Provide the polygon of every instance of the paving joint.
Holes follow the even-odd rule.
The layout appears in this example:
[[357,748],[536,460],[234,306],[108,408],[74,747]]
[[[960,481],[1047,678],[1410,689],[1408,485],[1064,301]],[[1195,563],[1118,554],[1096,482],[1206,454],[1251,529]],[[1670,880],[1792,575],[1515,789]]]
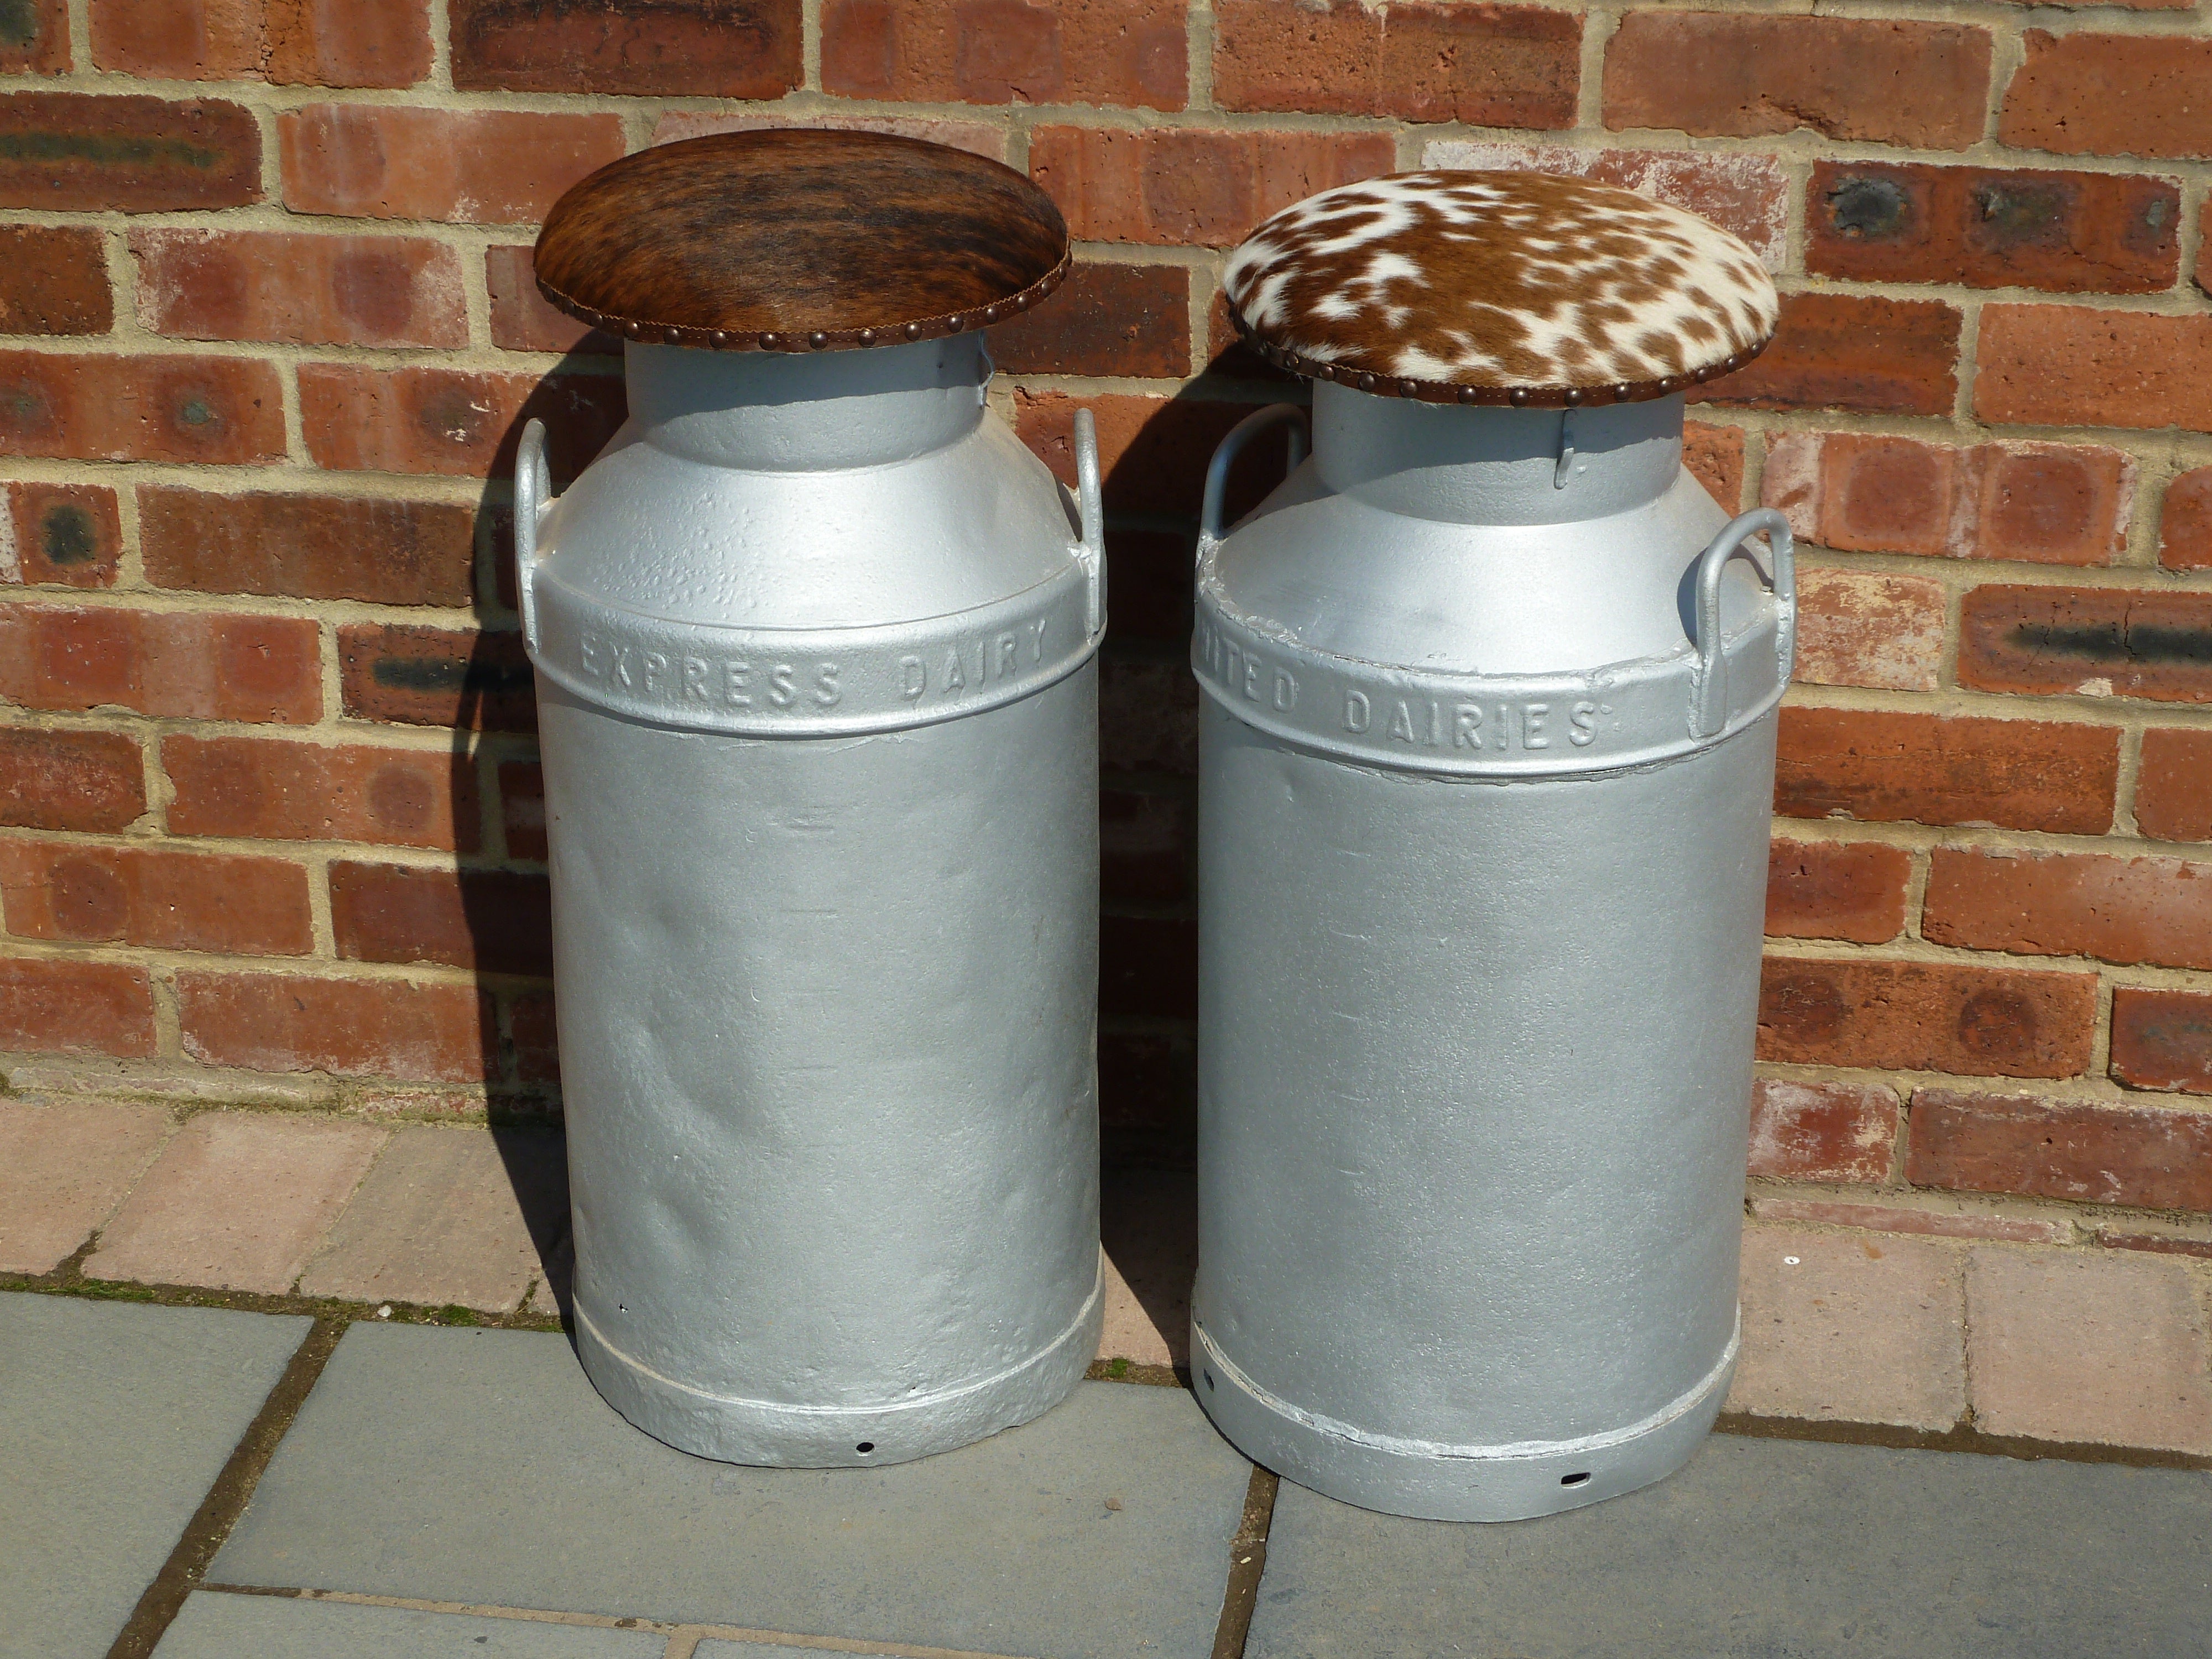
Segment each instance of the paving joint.
[[1960,1423],[1947,1430],[1928,1430],[1893,1425],[1760,1416],[1743,1412],[1723,1412],[1716,1421],[1714,1432],[1743,1438],[1789,1440],[1903,1449],[1956,1452],[2030,1462],[2048,1461],[2212,1472],[2212,1455],[2092,1442],[2061,1442],[1987,1433],[1974,1424],[1971,1408]]
[[1243,1513],[1230,1551],[1230,1569],[1211,1659],[1243,1659],[1265,1569],[1268,1539],[1279,1484],[1279,1475],[1255,1465],[1251,1474]]

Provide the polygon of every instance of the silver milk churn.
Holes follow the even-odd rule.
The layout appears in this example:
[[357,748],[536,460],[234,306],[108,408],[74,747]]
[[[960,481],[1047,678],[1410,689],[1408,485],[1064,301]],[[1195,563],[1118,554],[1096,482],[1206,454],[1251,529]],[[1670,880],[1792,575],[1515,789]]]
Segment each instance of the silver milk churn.
[[540,289],[558,306],[624,340],[629,420],[606,450],[555,501],[534,422],[517,462],[516,545],[524,627],[538,678],[575,1257],[573,1333],[593,1384],[633,1424],[684,1450],[732,1462],[813,1467],[899,1462],[972,1442],[1048,1410],[1081,1378],[1100,1334],[1094,1011],[1097,957],[1096,650],[1105,623],[1095,441],[1079,429],[1079,507],[984,404],[992,368],[981,330],[1050,295],[1069,269],[1062,216],[1020,173],[962,151],[874,134],[781,131],[715,136],[640,152],[586,179],[556,205],[535,251]]
[[1791,544],[1777,513],[1728,519],[1682,465],[1683,391],[1756,355],[1778,316],[1772,284],[1743,244],[1691,215],[1616,188],[1528,173],[1427,172],[1382,178],[1321,193],[1269,220],[1231,256],[1225,283],[1239,328],[1267,360],[1312,380],[1310,459],[1224,538],[1218,505],[1230,459],[1255,433],[1304,418],[1287,405],[1246,421],[1215,455],[1200,542],[1194,659],[1201,698],[1199,1270],[1194,1301],[1193,1381],[1215,1424],[1255,1461],[1319,1492],[1379,1510],[1458,1521],[1524,1518],[1592,1502],[1662,1478],[1694,1452],[1726,1395],[1738,1351],[1737,1269],[1777,720],[1792,659]]

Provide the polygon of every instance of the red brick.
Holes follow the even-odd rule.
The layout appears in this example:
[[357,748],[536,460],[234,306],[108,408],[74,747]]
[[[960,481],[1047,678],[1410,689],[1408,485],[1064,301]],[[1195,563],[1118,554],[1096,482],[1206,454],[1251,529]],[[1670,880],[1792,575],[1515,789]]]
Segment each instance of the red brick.
[[1912,1095],[1905,1176],[1912,1185],[1966,1191],[2013,1194],[2151,1208],[2212,1210],[2212,1114],[1923,1088]]
[[536,762],[501,763],[498,768],[498,785],[506,848],[509,859],[542,862],[548,859],[549,853],[542,769]]
[[2203,90],[2212,81],[2212,40],[2166,34],[2118,35],[2081,32],[2059,35],[2032,28],[2023,33],[2026,58],[2007,89],[1998,124],[1998,138],[2008,145],[2069,154],[2212,158],[2212,103]]
[[623,382],[614,376],[566,375],[544,380],[530,374],[489,374],[431,367],[384,369],[352,364],[308,363],[298,369],[303,428],[311,457],[325,469],[509,478],[522,427],[532,417],[546,422],[549,458],[557,481],[571,478],[594,456],[624,419]]
[[84,960],[0,959],[0,1051],[41,1051],[132,1057],[153,1054],[155,1042],[150,981],[145,969]]
[[489,997],[470,986],[328,979],[301,975],[184,971],[177,975],[176,991],[184,1053],[204,1063],[267,1072],[320,1072],[347,1077],[375,1076],[416,1081],[471,1082],[497,1076],[497,1042]]
[[466,346],[468,332],[459,252],[435,241],[413,237],[189,230],[134,231],[130,246],[139,264],[137,312],[149,332],[185,338],[372,346]]
[[212,592],[238,592],[319,599],[350,599],[389,605],[468,605],[472,600],[475,511],[462,504],[270,492],[219,495],[173,486],[141,485],[137,490],[142,554],[148,580],[158,586]]
[[7,545],[0,548],[0,584],[58,585],[89,589],[112,586],[122,549],[116,491],[104,486],[26,483],[8,484],[6,529],[11,533]]
[[1753,1177],[1846,1182],[1880,1182],[1887,1177],[1897,1134],[1900,1101],[1893,1091],[1884,1086],[1826,1080],[1814,1083],[1763,1079],[1753,1084],[1747,1173]]
[[[1083,398],[1017,389],[1017,432],[1065,483],[1074,485],[1073,423],[1077,409],[1087,407],[1094,413],[1108,509],[1157,512],[1196,518],[1206,470],[1221,437],[1255,407],[1250,404],[1111,394]],[[1250,446],[1232,471],[1226,512],[1231,520],[1256,503],[1282,479],[1285,451],[1273,442]]]
[[1741,428],[1686,421],[1683,439],[1683,465],[1694,476],[1723,509],[1733,516],[1741,509],[1745,469],[1745,435]]
[[458,88],[664,96],[690,95],[758,100],[777,99],[797,86],[802,76],[800,0],[602,0],[592,5],[535,3],[533,0],[452,0],[453,82]]
[[172,835],[266,840],[353,842],[471,852],[478,846],[480,818],[474,764],[467,757],[442,751],[273,741],[248,738],[174,736],[163,741],[160,758],[174,791],[166,819]]
[[1059,202],[1078,240],[1172,246],[1232,246],[1264,219],[1316,191],[1389,172],[1395,167],[1395,143],[1386,135],[1249,131],[1128,130],[1041,125],[1030,133],[1030,175]]
[[0,15],[0,72],[66,73],[71,66],[70,35],[66,0],[17,0]]
[[514,996],[509,1007],[509,1028],[516,1055],[518,1078],[524,1083],[558,1083],[557,1030],[554,993],[550,991],[527,991]]
[[112,301],[101,235],[92,229],[28,226],[0,226],[0,334],[44,336],[105,334],[113,325]]
[[260,137],[255,118],[241,105],[216,99],[174,102],[150,97],[25,92],[0,97],[0,206],[53,211],[162,211],[239,206],[260,198]]
[[1103,1015],[1191,1018],[1195,1017],[1197,992],[1196,926],[1193,921],[1168,918],[1138,918],[1109,915],[1101,918],[1099,1008]]
[[1176,646],[1187,646],[1191,636],[1194,551],[1191,535],[1181,532],[1109,527],[1106,536],[1111,627],[1117,640],[1149,639]]
[[117,733],[0,727],[0,825],[96,832],[122,830],[146,811],[142,752],[135,741]]
[[1924,691],[1937,690],[1945,630],[1948,597],[1940,584],[1923,579],[1800,567],[1797,574],[1797,631],[1796,678],[1805,683]]
[[1077,263],[1064,287],[1033,311],[989,331],[990,349],[1000,369],[1015,374],[1059,374],[1182,379],[1190,374],[1189,272],[1182,267]]
[[52,458],[239,464],[281,460],[285,453],[282,400],[276,370],[267,362],[241,358],[95,356],[0,351],[0,453]]
[[1871,412],[1948,415],[1954,406],[1962,316],[1956,307],[1942,302],[1830,294],[1802,293],[1783,295],[1777,335],[1763,354],[1742,369],[1709,383],[1692,395],[1695,398],[1774,409],[1824,407]]
[[2088,956],[2115,963],[2212,969],[2212,866],[2175,859],[1939,848],[1933,855],[1923,916],[1923,935],[1936,943],[2021,954]]
[[1991,36],[1983,29],[1941,23],[1816,16],[1769,16],[1701,11],[1638,11],[1626,15],[1606,48],[1603,117],[1607,128],[1674,128],[1693,135],[1756,137],[1810,128],[1831,138],[1900,144],[1919,149],[1963,149],[1982,137],[1991,59]]
[[2144,429],[2179,426],[2195,431],[2212,431],[2212,316],[2177,316],[2069,307],[1991,304],[1981,312],[1973,407],[1983,420],[1996,423],[2100,426]]
[[102,846],[26,840],[0,841],[0,882],[8,931],[21,937],[82,943],[118,943],[155,948],[253,955],[302,955],[313,944],[307,872],[301,866],[278,859],[185,853],[161,848]]
[[1911,860],[1904,848],[1873,842],[1801,842],[1777,839],[1770,846],[1765,927],[1768,936],[1832,939],[1872,944],[1895,939],[1904,930],[1905,895]]
[[330,866],[332,923],[340,958],[380,963],[438,963],[498,973],[549,976],[551,967],[550,889],[545,877],[503,872],[467,871],[341,862]]
[[1179,0],[825,0],[822,17],[822,86],[830,94],[870,100],[988,104],[1091,105],[1174,110],[1184,107],[1188,91],[1186,9]]
[[1214,94],[1221,107],[1398,117],[1417,121],[1557,130],[1573,126],[1579,82],[1582,18],[1537,6],[1393,0],[1370,6],[1350,0],[1220,0],[1215,6]]
[[722,132],[783,129],[881,132],[943,144],[1004,162],[1007,160],[1007,129],[994,122],[874,113],[844,114],[787,113],[780,109],[772,113],[671,111],[659,116],[648,143],[657,145]]
[[2212,995],[2187,992],[2118,988],[2114,993],[2112,1015],[2110,1074],[2117,1082],[2131,1088],[2212,1094]]
[[2094,975],[1887,961],[1768,958],[1763,971],[1758,1042],[1759,1059],[1803,1064],[2052,1078],[2077,1075],[2087,1067],[2099,983]]
[[1182,778],[1195,775],[1197,762],[1197,687],[1186,660],[1127,657],[1117,653],[1101,658],[1099,695],[1101,769],[1105,774],[1164,774]]
[[389,88],[410,86],[428,74],[432,58],[427,0],[374,0],[374,3],[349,3],[348,0],[90,0],[92,60],[100,69],[149,78],[181,80],[264,80],[282,84]]
[[2132,1249],[2212,1261],[2212,1240],[2167,1234],[2140,1232],[2100,1226],[2094,1231],[2099,1247]]
[[340,626],[338,641],[345,712],[351,717],[471,730],[532,731],[536,724],[534,680],[520,634],[468,631],[422,626],[362,623]]
[[1181,902],[1191,896],[1191,873],[1194,848],[1194,816],[1189,800],[1178,796],[1108,788],[1100,794],[1101,890],[1106,902],[1146,904]]
[[2144,732],[2133,809],[2137,828],[2145,836],[2165,841],[2212,841],[2212,732],[2155,727]]
[[2172,179],[2133,175],[1864,162],[1816,162],[1807,196],[1807,270],[1815,273],[1868,282],[1916,282],[2112,293],[2154,292],[2172,287],[2179,271],[2179,191]]
[[1784,816],[2002,827],[2101,836],[2111,829],[2117,791],[2119,732],[2095,726],[1931,714],[1792,707],[1783,710],[1777,778],[1777,811]]
[[569,185],[623,155],[622,118],[613,114],[556,114],[480,109],[452,110],[356,104],[319,104],[283,112],[278,123],[285,204],[295,212],[471,223],[535,223]]
[[2212,569],[2212,466],[2198,468],[2177,475],[2166,487],[2160,526],[2160,558],[2162,565],[2173,569]]
[[504,349],[620,356],[621,344],[615,336],[589,327],[556,308],[543,298],[535,284],[532,248],[527,246],[499,246],[485,249],[485,273],[490,303],[490,326],[493,343]]
[[1960,684],[1984,690],[2100,695],[2197,703],[2212,701],[2212,593],[1990,585],[1969,591],[1962,603],[1957,672]]
[[0,694],[26,707],[76,711],[112,706],[162,717],[307,724],[321,716],[319,631],[313,621],[296,618],[10,604],[0,606]]

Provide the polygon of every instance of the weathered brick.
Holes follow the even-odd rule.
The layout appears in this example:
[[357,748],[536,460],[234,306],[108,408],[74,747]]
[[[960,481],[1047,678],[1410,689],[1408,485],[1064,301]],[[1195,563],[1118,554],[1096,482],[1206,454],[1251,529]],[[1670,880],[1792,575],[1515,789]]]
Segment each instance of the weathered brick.
[[155,716],[302,724],[316,721],[321,712],[319,630],[313,621],[299,618],[11,604],[0,605],[0,695],[28,707],[76,711],[115,706]]
[[0,544],[0,584],[57,585],[90,589],[112,586],[122,548],[116,491],[103,486],[17,483],[7,485],[7,514],[0,527],[9,533]]
[[1626,15],[1606,48],[1603,117],[1607,128],[1674,128],[1693,135],[1755,137],[1810,128],[1831,138],[1900,144],[1921,149],[1963,149],[1982,137],[1991,61],[1991,37],[1984,29],[1942,23],[1820,16],[1771,16],[1705,11],[1636,11]]
[[1763,354],[1744,368],[1693,392],[1693,398],[1772,409],[1826,407],[1870,412],[1948,415],[1954,405],[1962,316],[1957,308],[1942,301],[1800,292],[1783,296],[1777,335]]
[[452,0],[451,30],[453,84],[459,88],[663,96],[690,95],[763,100],[779,98],[799,84],[802,73],[800,0],[599,0],[599,3],[540,3],[538,0]]
[[2173,569],[2212,569],[2212,466],[2196,468],[2176,476],[2166,487],[2160,525],[2160,559],[2162,565]]
[[559,1075],[555,994],[550,990],[532,990],[513,996],[509,1009],[509,1028],[517,1060],[517,1075],[522,1083],[558,1084]]
[[546,816],[542,769],[537,762],[502,762],[497,769],[501,816],[507,853],[510,859],[544,862],[549,856]]
[[1395,148],[1387,135],[1250,131],[1131,130],[1040,125],[1030,133],[1030,173],[1060,204],[1075,238],[1086,240],[1224,246],[1240,240],[1262,220],[1312,193],[1393,170]]
[[309,363],[299,368],[302,424],[310,453],[319,465],[331,469],[483,477],[511,476],[522,427],[532,417],[545,421],[549,459],[557,482],[571,478],[593,457],[625,418],[623,382],[614,376],[566,375],[544,380],[528,374],[493,374],[430,367],[385,369],[337,363]]
[[1099,1008],[1103,1015],[1191,1018],[1195,1017],[1197,995],[1196,924],[1190,920],[1159,917],[1141,918],[1108,915],[1100,920]]
[[1944,636],[1947,597],[1940,584],[1923,579],[1800,567],[1797,576],[1796,679],[1808,683],[1928,691],[1937,689]]
[[132,1057],[151,1054],[156,1046],[149,976],[143,967],[70,959],[0,959],[0,1051],[40,1051]]
[[352,717],[467,730],[532,731],[537,723],[533,675],[519,633],[460,630],[423,626],[362,623],[341,625],[337,634],[345,712]]
[[2114,729],[2085,725],[1829,708],[1788,708],[1783,711],[1777,780],[1777,811],[1785,816],[2003,827],[2100,836],[2111,829],[2116,798],[2120,734]]
[[1398,117],[1417,121],[1557,130],[1573,126],[1579,86],[1581,16],[1536,6],[1394,0],[1370,6],[1346,0],[1218,0],[1215,7],[1214,94],[1221,107]]
[[397,88],[413,84],[427,76],[432,59],[427,0],[379,0],[370,5],[319,0],[90,0],[92,60],[102,70],[158,80],[253,80],[334,87]]
[[465,756],[439,751],[265,740],[246,738],[173,736],[163,740],[160,759],[174,790],[166,818],[172,835],[284,841],[337,841],[473,852],[478,845],[480,815],[474,763]]
[[2203,92],[2212,77],[2212,40],[2166,34],[2115,35],[2085,31],[2059,35],[2032,28],[2022,34],[2026,57],[2007,89],[1998,123],[1998,139],[2008,145],[2070,154],[2212,158],[2212,102]]
[[2186,1256],[2200,1260],[2212,1260],[2212,1239],[2173,1234],[2100,1226],[2094,1231],[2099,1247]]
[[236,974],[186,970],[177,975],[176,994],[183,1050],[203,1063],[268,1072],[321,1072],[347,1077],[375,1076],[416,1081],[471,1082],[498,1075],[497,1044],[489,996],[468,985],[330,979],[295,974]]
[[1811,1083],[1763,1079],[1753,1084],[1747,1172],[1753,1177],[1846,1182],[1879,1182],[1887,1178],[1897,1134],[1900,1102],[1893,1091],[1882,1085],[1825,1080]]
[[2148,428],[2179,426],[2195,431],[2212,431],[2212,316],[2159,314],[2072,307],[1993,304],[1983,308],[1979,327],[1973,407],[1981,418],[1990,422]]
[[[1166,513],[1195,519],[1211,456],[1222,436],[1255,407],[1249,404],[1110,394],[1079,398],[1059,393],[1016,390],[1017,432],[1065,483],[1074,484],[1073,420],[1079,407],[1094,411],[1106,507],[1109,509]],[[1232,521],[1281,481],[1285,451],[1274,443],[1250,445],[1231,471],[1225,514]]]
[[1686,421],[1683,436],[1683,465],[1732,517],[1741,509],[1745,470],[1745,437],[1741,428]]
[[1101,891],[1106,902],[1142,904],[1180,902],[1190,897],[1194,831],[1191,803],[1180,796],[1109,788],[1100,794]]
[[2212,594],[2027,586],[1986,586],[1970,590],[1962,601],[1957,673],[1960,685],[1994,691],[2088,694],[2197,703],[2212,701]]
[[2169,841],[2212,841],[2212,732],[2154,727],[2144,732],[2133,811],[2138,829],[2147,836]]
[[130,247],[139,264],[137,313],[149,332],[184,338],[394,347],[462,347],[469,342],[459,251],[430,240],[413,237],[191,230],[143,230],[132,233]]
[[785,113],[781,108],[772,113],[671,111],[659,116],[648,143],[657,145],[722,132],[790,129],[878,132],[919,139],[969,151],[1002,162],[1007,160],[1007,129],[993,122],[889,114]]
[[2012,1243],[2053,1244],[2073,1243],[2073,1227],[2067,1222],[1838,1201],[1759,1196],[1750,1200],[1751,1212],[1760,1219],[1953,1238],[1985,1239]]
[[1759,1059],[1802,1064],[2047,1078],[2078,1076],[2089,1064],[2099,983],[2094,975],[1891,961],[1769,958],[1764,965],[1758,1033]]
[[53,211],[152,212],[240,206],[260,198],[260,137],[257,121],[244,106],[227,100],[201,100],[177,102],[144,96],[103,96],[58,93],[21,93],[0,97],[0,206]]
[[2100,854],[2020,852],[2008,849],[1938,848],[1933,855],[1923,916],[1923,935],[1936,943],[2023,954],[2089,956],[2116,963],[2212,969],[2212,866],[2160,857],[2120,858]]
[[187,853],[159,847],[106,846],[26,840],[0,840],[0,887],[8,931],[18,936],[80,943],[115,943],[166,949],[253,955],[302,955],[313,945],[307,872],[302,866],[281,859]]
[[544,301],[535,284],[532,248],[527,246],[497,246],[485,250],[485,272],[490,302],[490,326],[493,343],[504,349],[620,356],[621,343],[615,336],[587,326]]
[[1189,534],[1170,531],[1109,528],[1106,536],[1111,625],[1117,640],[1147,639],[1185,646],[1191,637],[1194,549]]
[[[103,334],[113,325],[112,299],[100,234],[86,228],[11,225],[0,228],[0,334],[40,336]],[[0,14],[0,30],[5,30],[4,14]]]
[[330,866],[330,894],[337,955],[343,959],[384,963],[438,963],[491,972],[547,976],[551,972],[550,894],[545,877],[507,872],[471,871],[341,862]]
[[1904,930],[1905,893],[1911,860],[1905,849],[1877,842],[1805,842],[1775,839],[1770,845],[1765,927],[1768,936],[1832,939],[1872,944],[1893,939]]
[[284,112],[277,121],[285,204],[297,213],[493,224],[537,222],[569,185],[624,154],[622,118],[613,114],[544,113],[483,109],[450,110],[362,104],[319,104]]
[[0,825],[96,832],[120,830],[146,811],[143,754],[137,742],[118,733],[0,727]]
[[71,67],[70,33],[66,0],[18,0],[0,12],[0,73],[65,74]]
[[1869,282],[1916,282],[2112,293],[2154,292],[2172,287],[2179,271],[2179,191],[2172,179],[2135,175],[1822,161],[1814,165],[1807,195],[1807,270],[1815,273]]
[[1099,690],[1101,768],[1103,773],[1163,773],[1182,777],[1194,775],[1197,763],[1197,684],[1185,660],[1122,656],[1117,653],[1101,658]]
[[2109,1072],[2115,1080],[2130,1088],[2212,1094],[2212,995],[2185,991],[2142,989],[2122,987],[2115,989],[2112,1012]]
[[82,356],[57,353],[0,352],[0,450],[19,455],[100,460],[153,460],[237,465],[281,460],[285,453],[282,398],[276,369],[266,362],[223,357]]
[[1035,310],[988,331],[991,353],[1002,370],[1016,374],[1059,374],[1182,379],[1190,374],[1189,272],[1182,267],[1077,263],[1065,285]]
[[1425,144],[1421,161],[1424,167],[1514,170],[1582,177],[1637,191],[1697,214],[1742,239],[1772,271],[1784,270],[1788,256],[1788,180],[1777,158],[1747,153],[1640,149],[1576,149],[1557,145],[1506,144],[1479,140],[1437,139]]
[[1083,104],[1175,110],[1185,106],[1188,88],[1186,10],[1179,0],[827,0],[822,14],[822,85],[831,94],[872,100],[988,104]]
[[2212,1209],[2212,1113],[1921,1088],[1912,1097],[1905,1176],[1912,1185],[1957,1190],[2014,1194],[2148,1208]]
[[319,599],[349,599],[388,605],[468,605],[473,597],[474,511],[463,504],[271,492],[219,495],[174,486],[143,485],[137,489],[141,547],[147,578],[157,586],[212,592],[239,592]]

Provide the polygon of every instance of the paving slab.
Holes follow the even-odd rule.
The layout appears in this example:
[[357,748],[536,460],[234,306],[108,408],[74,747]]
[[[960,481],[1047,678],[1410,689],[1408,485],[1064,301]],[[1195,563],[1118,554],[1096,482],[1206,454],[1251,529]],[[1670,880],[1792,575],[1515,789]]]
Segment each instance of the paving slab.
[[155,1659],[661,1659],[668,1638],[654,1632],[301,1598],[202,1591],[191,1595],[155,1651]]
[[1352,1509],[1284,1482],[1279,1495],[1246,1659],[2176,1659],[2212,1652],[2212,1474],[1716,1436],[1680,1474],[1642,1492],[1543,1520],[1487,1526],[1404,1520]]
[[474,1606],[521,1607],[1061,1659],[1138,1653],[1199,1659],[1210,1653],[1249,1472],[1181,1389],[1090,1382],[1044,1419],[963,1450],[887,1469],[764,1471],[708,1462],[666,1448],[629,1426],[595,1395],[560,1334],[358,1323],[343,1339],[208,1577],[212,1583],[306,1587]]
[[1188,1172],[1109,1168],[1102,1176],[1101,1218],[1106,1288],[1104,1315],[1097,1358],[1158,1365],[1188,1364],[1190,1295],[1196,1267],[1195,1176]]
[[797,1646],[787,1644],[718,1638],[710,1638],[701,1640],[692,1651],[692,1659],[820,1659],[824,1653],[868,1653],[872,1659],[878,1659],[880,1649],[826,1647],[816,1645]]
[[40,1103],[0,1100],[0,1272],[45,1274],[76,1251],[111,1214],[158,1153],[174,1126],[170,1113],[161,1107],[100,1102]]
[[308,1330],[310,1321],[213,1310],[173,1309],[19,1293],[0,1298],[0,1659],[102,1659]]

